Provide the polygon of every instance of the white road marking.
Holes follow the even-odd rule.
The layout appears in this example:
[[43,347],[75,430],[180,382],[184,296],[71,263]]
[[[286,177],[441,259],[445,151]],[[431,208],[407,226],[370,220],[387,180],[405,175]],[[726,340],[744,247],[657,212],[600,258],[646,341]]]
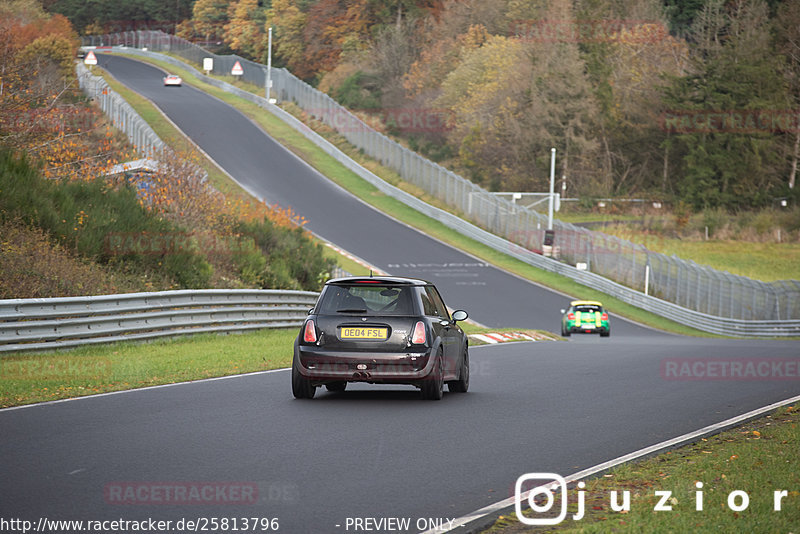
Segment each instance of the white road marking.
[[187,381],[123,390],[69,398],[22,405],[5,408],[0,409],[0,412],[4,412],[28,408],[32,407],[50,405],[87,399],[91,399],[121,394],[185,385],[189,384],[238,378],[256,375],[273,373],[290,370],[290,368],[277,369],[238,374]]
[[[774,403],[706,427],[653,445],[564,477],[567,485],[622,464],[672,448],[693,442],[704,436],[716,434],[748,420],[756,418],[784,406],[800,402],[800,395]],[[451,527],[446,530],[428,530],[421,534],[438,534],[452,531],[478,519],[515,505],[515,497],[511,497],[487,506],[454,520]],[[520,496],[527,500],[528,491]]]

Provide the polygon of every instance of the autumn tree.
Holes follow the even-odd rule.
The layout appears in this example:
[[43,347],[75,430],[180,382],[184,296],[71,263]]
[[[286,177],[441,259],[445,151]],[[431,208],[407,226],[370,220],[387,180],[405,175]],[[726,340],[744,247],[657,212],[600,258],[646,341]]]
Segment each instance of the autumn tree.
[[597,161],[602,167],[599,193],[606,195],[629,195],[639,191],[651,191],[663,186],[665,173],[670,167],[665,164],[663,146],[664,134],[660,126],[660,117],[663,111],[660,88],[663,75],[681,76],[685,71],[687,60],[687,47],[684,41],[670,35],[662,6],[658,0],[635,0],[621,4],[586,0],[579,3],[576,23],[590,30],[576,34],[581,52],[599,109],[597,136],[601,147],[601,158]]
[[228,12],[229,22],[224,25],[224,35],[226,43],[234,50],[249,59],[262,60],[267,49],[266,35],[264,31],[266,19],[266,11],[258,5],[258,0],[237,0],[229,5]]
[[367,5],[376,21],[382,25],[387,25],[391,24],[400,25],[404,19],[419,19],[426,15],[430,15],[437,19],[444,8],[445,1],[441,0],[368,0]]
[[[509,190],[541,190],[545,185],[551,147],[559,149],[561,166],[572,182],[586,188],[593,179],[591,166],[586,164],[597,145],[592,135],[592,124],[596,113],[594,100],[576,43],[552,42],[514,37],[492,36],[485,44],[466,53],[461,62],[445,79],[442,85],[442,96],[436,101],[453,113],[453,127],[449,139],[458,146],[463,163],[471,169],[474,176],[491,187]],[[555,11],[546,16],[554,20],[572,20],[570,6],[565,1],[552,6]]]
[[273,27],[273,53],[275,58],[280,60],[295,74],[304,62],[304,54],[305,44],[303,40],[303,29],[306,23],[306,15],[290,0],[273,0],[272,6],[267,13],[266,28]]
[[303,29],[304,57],[303,63],[295,74],[304,79],[312,79],[316,74],[333,70],[339,61],[343,46],[343,39],[345,31],[342,27],[348,13],[346,2],[342,0],[319,0],[309,8],[306,24]]
[[192,8],[192,18],[181,23],[182,31],[177,32],[181,36],[188,39],[196,36],[201,38],[206,42],[221,38],[223,34],[225,25],[229,22],[228,15],[229,0],[196,0]]
[[403,77],[403,85],[409,96],[414,97],[429,92],[437,92],[443,79],[458,65],[463,55],[481,46],[489,39],[490,35],[484,26],[479,24],[474,24],[465,29],[464,33],[448,38],[435,39],[428,47],[423,48],[418,59],[412,63]]
[[26,152],[41,164],[42,172],[48,178],[80,179],[89,176],[96,176],[103,168],[117,162],[111,156],[114,137],[104,128],[98,128],[99,114],[84,105],[78,92],[73,65],[78,40],[68,21],[61,15],[49,16],[34,2],[16,2],[2,6],[3,16],[0,20],[0,131],[0,144],[20,152]]

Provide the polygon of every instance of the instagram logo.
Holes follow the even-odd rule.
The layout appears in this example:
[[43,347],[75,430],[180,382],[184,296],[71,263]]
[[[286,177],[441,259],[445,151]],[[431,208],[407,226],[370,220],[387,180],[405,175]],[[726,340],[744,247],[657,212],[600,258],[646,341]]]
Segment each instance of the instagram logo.
[[[520,522],[527,525],[553,525],[561,523],[567,516],[567,484],[565,479],[556,473],[527,473],[518,478],[515,485],[515,512]],[[554,517],[527,517],[522,510],[523,494],[527,494],[527,501],[533,514],[543,514],[549,512],[553,507],[555,499],[554,491],[557,487],[561,495],[560,513]],[[529,490],[524,489],[525,484],[543,480],[552,480],[552,482],[543,485],[539,485]],[[536,497],[544,495],[544,503]]]

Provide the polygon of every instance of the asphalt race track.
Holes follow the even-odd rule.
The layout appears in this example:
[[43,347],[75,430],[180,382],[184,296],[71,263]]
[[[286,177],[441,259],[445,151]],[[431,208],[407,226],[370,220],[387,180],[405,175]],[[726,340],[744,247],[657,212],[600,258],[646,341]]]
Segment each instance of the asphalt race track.
[[[99,64],[123,83],[151,100],[210,156],[246,187],[269,202],[291,207],[308,220],[307,228],[329,241],[393,275],[417,277],[434,281],[449,307],[467,309],[471,318],[486,325],[545,329],[558,332],[560,328],[560,309],[566,308],[567,298],[519,279],[484,262],[432,239],[378,212],[328,180],[268,136],[246,117],[219,100],[189,86],[164,88],[162,82],[163,72],[151,66],[124,57],[98,54]],[[651,333],[635,325],[618,320],[612,326],[613,333],[636,335]]]
[[[744,380],[674,380],[669,365],[684,359],[767,361],[798,360],[798,342],[700,339],[661,334],[614,318],[611,338],[573,335],[569,342],[519,343],[471,348],[471,392],[446,395],[441,402],[423,402],[412,387],[351,386],[344,394],[319,391],[313,401],[293,400],[287,370],[182,384],[0,411],[0,517],[36,521],[40,518],[88,520],[139,519],[170,520],[212,518],[278,518],[281,532],[302,534],[356,532],[348,518],[408,518],[412,532],[428,518],[452,519],[511,496],[516,478],[527,472],[553,472],[565,475],[800,393],[800,381],[771,376]],[[160,71],[130,60],[105,55],[99,60],[122,82],[149,97],[233,175],[270,201],[293,206],[316,233],[394,274],[423,276],[439,284],[449,305],[467,309],[478,322],[558,330],[559,309],[567,299],[485,265],[444,266],[481,263],[377,213],[322,178],[225,105],[188,87],[163,89]],[[177,504],[170,494],[214,489]],[[389,264],[429,264],[399,272]]]
[[[472,382],[469,394],[446,394],[442,402],[424,402],[414,388],[361,386],[336,394],[320,391],[312,402],[292,399],[287,371],[192,383],[0,412],[0,517],[79,519],[151,518],[176,521],[183,517],[278,517],[282,533],[342,533],[348,517],[454,518],[510,496],[517,477],[528,472],[553,472],[566,475],[672,437],[800,393],[798,381],[670,381],[662,378],[661,360],[679,355],[725,358],[734,355],[779,358],[797,357],[796,342],[764,343],[676,338],[668,346],[621,338],[614,345],[553,342],[528,343],[475,347],[471,350]],[[217,504],[147,505],[151,487],[195,483],[255,484],[258,500],[248,505]],[[135,504],[119,504],[110,488],[131,486],[149,489]]]

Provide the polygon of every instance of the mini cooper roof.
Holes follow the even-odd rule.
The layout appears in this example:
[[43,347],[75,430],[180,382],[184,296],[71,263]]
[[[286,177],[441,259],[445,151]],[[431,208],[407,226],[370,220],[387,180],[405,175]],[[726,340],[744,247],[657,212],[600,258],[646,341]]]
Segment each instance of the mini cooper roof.
[[418,286],[433,285],[432,283],[424,280],[411,278],[384,276],[375,276],[371,277],[365,276],[359,277],[347,277],[332,279],[326,282],[326,285],[345,285],[362,283],[367,284],[374,283],[372,284],[407,285]]

